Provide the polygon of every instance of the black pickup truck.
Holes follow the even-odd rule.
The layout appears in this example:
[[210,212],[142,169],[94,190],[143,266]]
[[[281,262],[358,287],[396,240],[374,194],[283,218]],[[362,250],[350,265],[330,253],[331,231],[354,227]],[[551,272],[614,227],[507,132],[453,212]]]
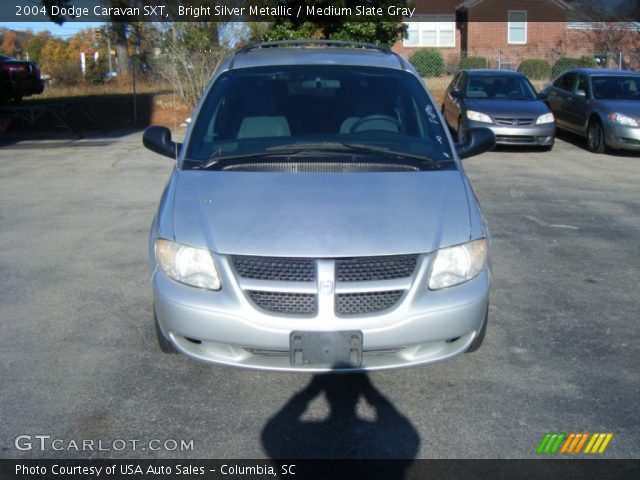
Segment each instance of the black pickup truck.
[[42,93],[44,89],[44,82],[41,77],[39,67],[37,63],[26,61],[19,61],[11,57],[0,55],[0,102],[11,101],[19,102],[24,97]]

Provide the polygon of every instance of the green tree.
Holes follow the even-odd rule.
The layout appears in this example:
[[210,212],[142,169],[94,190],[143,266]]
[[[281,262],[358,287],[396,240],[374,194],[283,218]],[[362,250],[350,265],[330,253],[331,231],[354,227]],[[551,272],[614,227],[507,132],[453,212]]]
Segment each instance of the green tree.
[[381,0],[377,1],[349,0],[282,0],[278,3],[291,7],[296,12],[301,5],[303,14],[298,18],[293,19],[281,17],[275,20],[264,36],[268,40],[286,40],[307,38],[357,41],[388,45],[394,44],[400,36],[405,34],[406,26],[402,24],[402,18],[392,18],[381,22],[379,17],[360,18],[341,17],[318,17],[306,16],[306,6],[314,6],[318,8],[332,7],[336,9],[348,7],[355,11],[355,7],[359,5],[367,5],[381,7],[386,12],[388,6],[406,6],[406,0]]

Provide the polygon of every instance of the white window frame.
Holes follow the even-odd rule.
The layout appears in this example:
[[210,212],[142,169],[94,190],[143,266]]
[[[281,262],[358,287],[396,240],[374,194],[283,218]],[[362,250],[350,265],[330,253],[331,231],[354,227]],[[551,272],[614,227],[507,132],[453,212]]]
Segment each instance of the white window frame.
[[[408,47],[421,47],[444,48],[456,47],[456,33],[455,14],[435,14],[433,15],[416,15],[412,18],[416,19],[409,22],[404,22],[408,25],[409,29],[417,29],[418,39],[416,43],[409,43],[407,38],[403,39],[403,46]],[[424,31],[422,25],[428,23],[436,23],[436,44],[429,44],[423,41],[423,37],[422,32]],[[443,23],[452,24],[452,42],[447,44],[441,44],[441,26]]]
[[[508,13],[507,32],[507,36],[508,44],[526,44],[528,39],[528,33],[527,10],[509,10]],[[512,13],[516,13],[524,14],[524,41],[513,41],[511,38],[511,27],[512,23],[517,23],[510,20]]]

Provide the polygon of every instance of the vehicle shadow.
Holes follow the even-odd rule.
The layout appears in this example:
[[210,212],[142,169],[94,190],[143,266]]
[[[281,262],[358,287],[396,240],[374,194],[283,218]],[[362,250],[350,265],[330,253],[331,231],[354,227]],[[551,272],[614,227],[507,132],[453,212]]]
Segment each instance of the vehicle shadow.
[[[408,467],[416,456],[420,443],[419,434],[410,421],[396,409],[388,399],[375,388],[366,374],[316,374],[306,387],[292,396],[280,410],[268,420],[262,431],[261,440],[264,449],[272,460],[312,459],[396,459],[392,462],[376,463],[376,472],[367,472],[367,478],[404,479]],[[315,398],[323,394],[329,405],[329,413],[327,418],[320,420],[303,420],[302,416]],[[374,419],[365,419],[358,416],[357,405],[362,398],[375,413]],[[337,477],[329,471],[334,464],[330,462],[319,463],[319,469],[326,468],[327,472],[317,471],[317,478],[328,478]]]

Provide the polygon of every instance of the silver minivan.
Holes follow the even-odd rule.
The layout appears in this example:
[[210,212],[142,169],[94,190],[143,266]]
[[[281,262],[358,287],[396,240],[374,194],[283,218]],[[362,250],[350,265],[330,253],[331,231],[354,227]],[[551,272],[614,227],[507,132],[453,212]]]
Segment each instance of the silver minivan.
[[418,74],[406,60],[383,47],[359,43],[315,40],[260,43],[241,49],[219,66],[193,115],[182,144],[174,143],[167,127],[148,127],[143,142],[151,150],[174,159],[176,164],[161,199],[149,239],[156,331],[161,349],[212,364],[278,371],[362,371],[414,366],[441,361],[478,348],[485,337],[490,283],[490,238],[477,199],[459,160],[491,149],[496,141],[490,129],[469,129],[464,143],[454,144],[438,109]]

